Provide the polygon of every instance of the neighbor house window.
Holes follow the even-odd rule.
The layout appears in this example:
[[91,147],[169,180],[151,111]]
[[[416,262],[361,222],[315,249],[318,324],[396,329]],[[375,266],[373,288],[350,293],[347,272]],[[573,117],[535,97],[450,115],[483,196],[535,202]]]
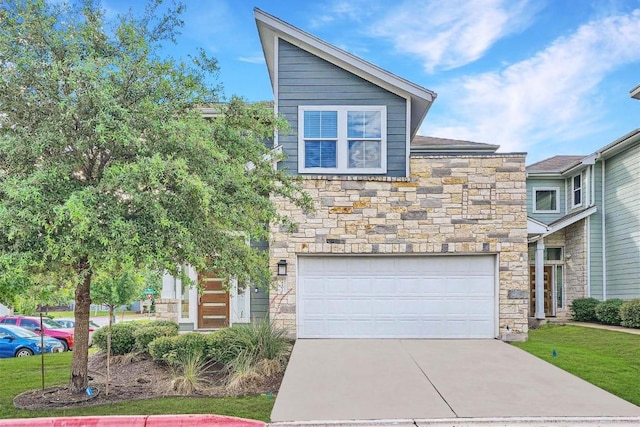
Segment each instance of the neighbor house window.
[[334,106],[330,107],[320,106],[300,106],[299,111],[299,171],[305,173],[330,173],[351,174],[386,173],[386,106]]
[[559,202],[558,204],[559,196],[559,188],[534,188],[534,200],[533,213],[559,213]]
[[572,202],[572,207],[576,207],[582,205],[582,175],[580,174],[572,177],[572,191],[573,195]]

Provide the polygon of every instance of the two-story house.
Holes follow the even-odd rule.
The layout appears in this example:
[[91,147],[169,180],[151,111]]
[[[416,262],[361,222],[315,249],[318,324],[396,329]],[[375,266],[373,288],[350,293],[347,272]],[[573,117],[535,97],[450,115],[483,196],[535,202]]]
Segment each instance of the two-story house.
[[527,200],[530,276],[530,316],[540,319],[550,316],[567,317],[571,302],[577,298],[592,297],[602,300],[615,298],[628,299],[640,297],[640,128],[587,156],[555,156],[527,166]]
[[[272,227],[268,248],[274,283],[268,296],[256,288],[240,293],[232,286],[230,301],[212,301],[223,296],[224,290],[208,288],[202,296],[212,295],[207,307],[194,289],[182,289],[175,279],[166,276],[162,299],[177,315],[183,329],[208,329],[208,318],[224,323],[224,316],[235,311],[226,324],[238,321],[238,313],[267,316],[297,338],[479,338],[526,339],[529,294],[527,260],[525,153],[496,153],[499,146],[418,136],[419,129],[436,96],[434,92],[399,77],[311,35],[256,8],[255,18],[274,95],[274,109],[289,122],[290,132],[274,135],[274,149],[282,150],[286,158],[276,166],[301,177],[306,191],[315,199],[315,211],[306,213],[281,198],[272,199],[279,210],[297,223],[294,231]],[[223,314],[224,303],[232,306]]]

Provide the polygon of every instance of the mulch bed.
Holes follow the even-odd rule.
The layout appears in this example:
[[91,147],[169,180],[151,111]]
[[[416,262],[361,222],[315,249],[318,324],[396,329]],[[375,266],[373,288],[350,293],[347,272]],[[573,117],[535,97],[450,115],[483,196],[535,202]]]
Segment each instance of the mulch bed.
[[[185,395],[179,394],[173,389],[172,382],[174,376],[170,368],[156,363],[147,355],[141,354],[134,357],[112,357],[110,372],[109,390],[107,395],[106,384],[106,355],[99,353],[89,357],[89,370],[91,395],[86,393],[78,394],[71,393],[67,385],[50,387],[43,390],[30,390],[15,397],[14,404],[18,409],[36,410],[70,408],[116,403],[121,401]],[[224,397],[276,393],[279,388],[284,372],[247,385],[242,390],[230,391],[225,387],[223,374],[218,366],[212,366],[206,376],[207,386],[188,396],[193,397]]]

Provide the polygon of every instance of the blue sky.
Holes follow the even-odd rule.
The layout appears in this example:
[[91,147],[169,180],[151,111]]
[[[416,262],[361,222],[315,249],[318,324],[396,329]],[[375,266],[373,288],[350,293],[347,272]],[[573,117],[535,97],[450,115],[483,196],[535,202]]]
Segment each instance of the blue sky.
[[[640,0],[446,0],[397,1],[379,0],[331,0],[310,2],[287,0],[187,0],[184,29],[175,46],[167,46],[166,53],[178,58],[200,47],[219,60],[220,78],[226,96],[239,95],[250,101],[272,100],[272,93],[253,15],[253,7],[258,8],[406,79],[436,92],[438,96],[420,130],[419,134],[499,144],[502,151],[528,151],[528,164],[556,154],[589,154],[640,126],[640,101],[630,99],[629,91],[640,83]],[[102,0],[108,13],[125,12],[133,2],[120,0]]]

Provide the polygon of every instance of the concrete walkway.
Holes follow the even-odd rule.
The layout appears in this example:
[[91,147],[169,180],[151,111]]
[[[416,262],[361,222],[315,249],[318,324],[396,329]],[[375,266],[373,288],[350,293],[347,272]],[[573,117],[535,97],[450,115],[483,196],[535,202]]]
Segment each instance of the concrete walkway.
[[640,417],[640,408],[586,382],[517,348],[496,340],[297,340],[271,416],[272,421],[387,420],[452,419],[510,417]]
[[553,321],[548,324],[557,325],[577,326],[597,329],[601,329],[632,334],[636,335],[640,335],[640,329],[630,328],[619,326],[607,325],[595,323],[582,322],[568,321]]

